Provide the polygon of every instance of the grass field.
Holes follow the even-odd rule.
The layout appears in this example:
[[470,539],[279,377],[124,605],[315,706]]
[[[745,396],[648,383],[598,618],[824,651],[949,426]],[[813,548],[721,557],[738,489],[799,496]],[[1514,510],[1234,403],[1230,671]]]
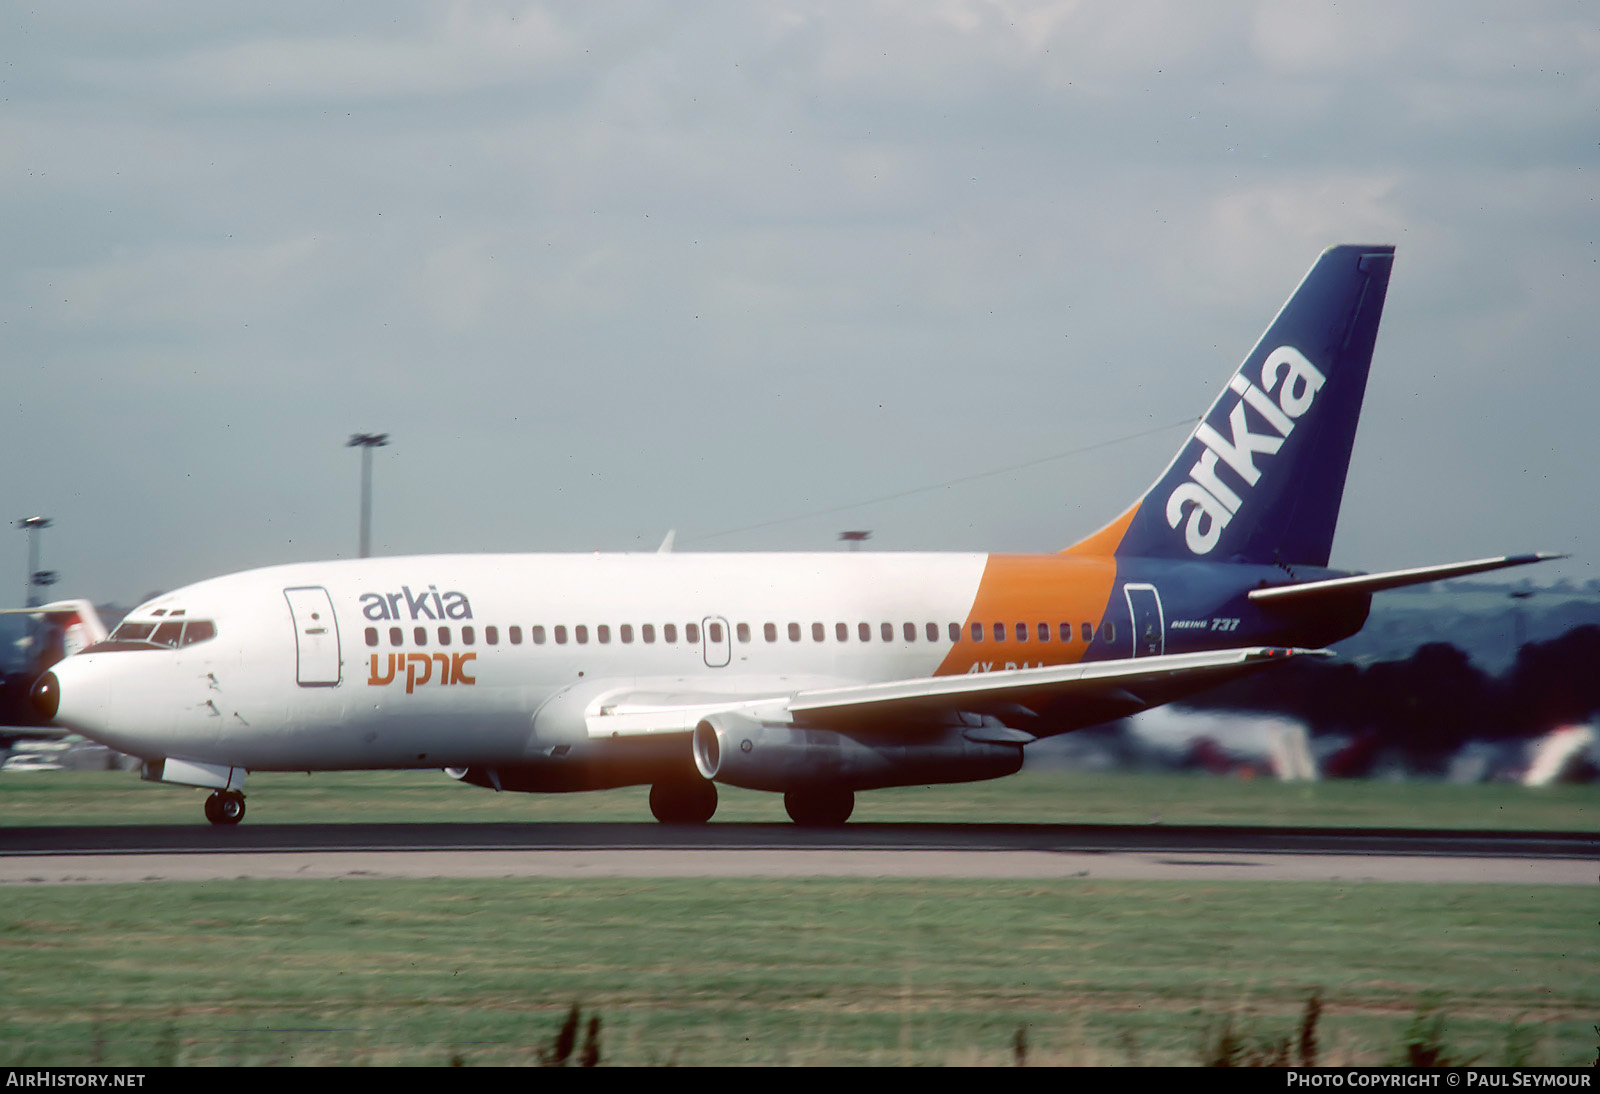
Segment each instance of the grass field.
[[[1600,787],[1571,785],[1532,789],[1511,785],[1452,785],[1435,782],[1332,781],[1310,784],[1196,775],[1029,771],[989,783],[882,790],[858,795],[855,822],[1113,823],[1222,824],[1293,826],[1467,828],[1600,831]],[[249,813],[244,823],[621,821],[650,822],[646,788],[563,795],[502,794],[454,782],[437,771],[251,775],[246,785]],[[203,791],[141,782],[133,772],[0,773],[0,825],[73,824],[202,824]],[[787,819],[778,795],[721,787],[716,822],[783,822]]]
[[[1199,1062],[1227,1024],[1246,1053],[1294,1037],[1308,994],[1320,991],[1319,1057],[1323,1063],[1399,1063],[1407,1041],[1437,1042],[1450,1060],[1583,1064],[1595,1061],[1600,1020],[1600,897],[1590,888],[1305,883],[881,880],[316,881],[9,887],[0,893],[0,1062],[8,1064],[508,1064],[537,1062],[572,1003],[600,1018],[603,1064],[1009,1064],[1021,1031],[1030,1064],[1186,1064]],[[858,820],[1078,823],[1186,823],[1596,830],[1596,789],[1347,782],[1304,786],[1200,776],[1093,775],[1034,772],[993,783],[861,795]],[[249,824],[424,821],[646,820],[643,789],[570,796],[495,795],[427,772],[252,776]],[[58,773],[0,776],[0,824],[202,823],[201,792],[140,783],[132,773]],[[718,821],[780,821],[783,809],[775,796],[725,790]]]
[[602,1062],[625,1064],[966,1064],[1010,1062],[1021,1029],[1033,1063],[1193,1064],[1226,1017],[1249,1045],[1292,1035],[1310,989],[1322,991],[1321,1062],[1397,1063],[1418,1008],[1435,1007],[1445,1052],[1453,1059],[1583,1064],[1594,1061],[1600,992],[1595,893],[1569,887],[1107,882],[510,880],[495,882],[264,882],[8,889],[0,906],[0,1060],[8,1064],[534,1063],[572,1002],[601,1017]]

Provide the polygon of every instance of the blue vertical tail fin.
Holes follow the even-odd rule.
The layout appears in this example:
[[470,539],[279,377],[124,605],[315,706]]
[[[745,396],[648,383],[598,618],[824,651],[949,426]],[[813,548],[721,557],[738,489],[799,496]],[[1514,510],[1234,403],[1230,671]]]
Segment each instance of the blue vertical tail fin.
[[1070,552],[1230,562],[1327,565],[1393,258],[1394,247],[1345,245],[1330,248],[1322,254],[1154,486],[1123,516]]

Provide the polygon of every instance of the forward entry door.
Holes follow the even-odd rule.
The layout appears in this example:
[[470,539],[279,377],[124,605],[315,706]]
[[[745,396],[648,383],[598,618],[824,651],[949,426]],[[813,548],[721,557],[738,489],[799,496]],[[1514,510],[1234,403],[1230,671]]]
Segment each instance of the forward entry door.
[[1132,657],[1159,656],[1164,652],[1164,624],[1158,592],[1152,584],[1130,584],[1123,586],[1129,608],[1133,633]]
[[341,658],[339,636],[329,594],[323,587],[298,587],[284,590],[294,622],[297,651],[297,682],[302,686],[336,686],[341,680]]

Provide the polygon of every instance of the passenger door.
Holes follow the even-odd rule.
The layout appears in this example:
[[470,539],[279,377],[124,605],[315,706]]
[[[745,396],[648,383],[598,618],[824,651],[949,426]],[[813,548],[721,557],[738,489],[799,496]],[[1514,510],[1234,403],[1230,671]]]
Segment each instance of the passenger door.
[[297,651],[297,681],[301,687],[336,686],[341,679],[341,653],[337,625],[329,595],[323,587],[297,587],[284,590],[294,622]]
[[1153,584],[1124,584],[1124,592],[1129,608],[1133,632],[1132,645],[1132,657],[1158,656],[1164,653],[1164,624],[1159,596]]

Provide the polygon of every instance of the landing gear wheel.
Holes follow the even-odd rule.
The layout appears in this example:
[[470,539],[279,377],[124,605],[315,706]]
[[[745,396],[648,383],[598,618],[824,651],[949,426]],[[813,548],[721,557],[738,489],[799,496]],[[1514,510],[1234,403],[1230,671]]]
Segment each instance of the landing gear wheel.
[[206,799],[204,807],[205,816],[213,825],[237,825],[245,816],[245,805],[242,793],[235,791],[215,791]]
[[809,827],[836,827],[844,825],[853,811],[854,793],[851,789],[831,787],[814,787],[801,790],[794,790],[784,793],[785,810],[796,824]]
[[717,808],[717,792],[715,784],[706,780],[696,779],[691,781],[657,783],[652,786],[649,797],[650,810],[659,822],[666,824],[704,824],[710,820]]

